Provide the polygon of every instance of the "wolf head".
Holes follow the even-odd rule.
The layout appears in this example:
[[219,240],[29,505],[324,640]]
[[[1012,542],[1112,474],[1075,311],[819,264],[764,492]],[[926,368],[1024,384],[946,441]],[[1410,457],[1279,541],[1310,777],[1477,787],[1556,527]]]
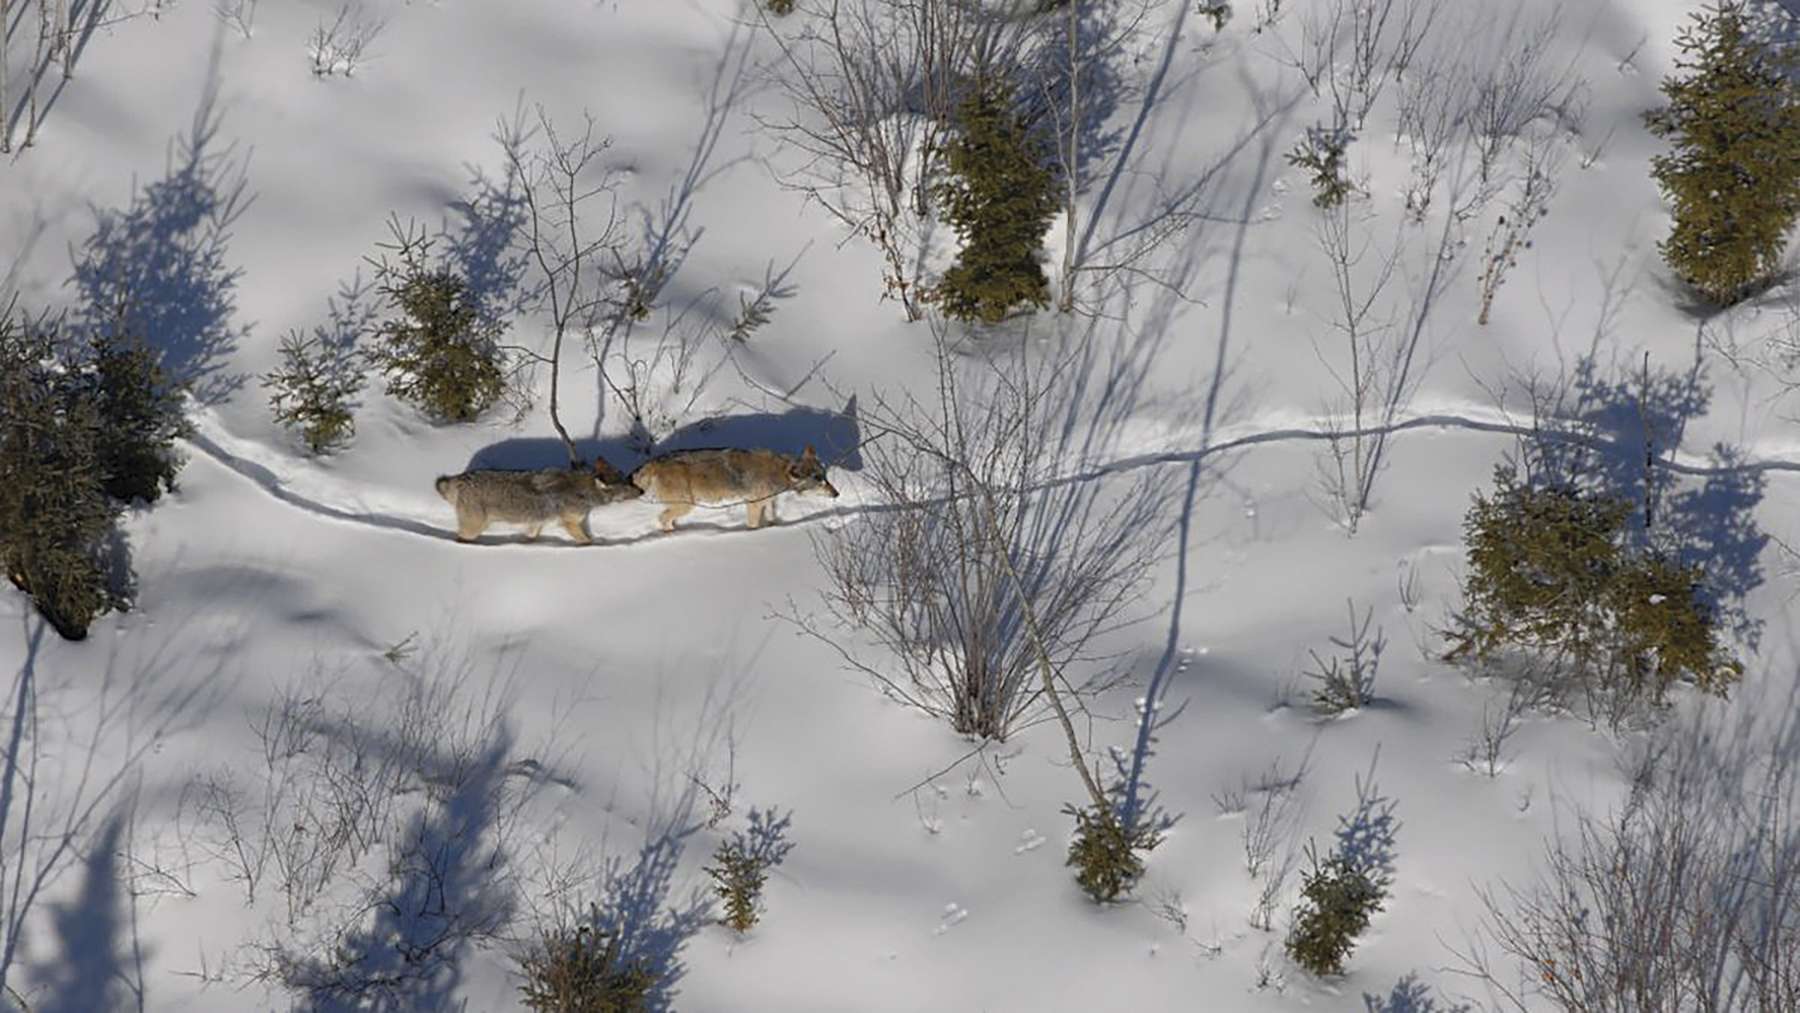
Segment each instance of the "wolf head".
[[643,495],[643,490],[634,484],[603,457],[597,456],[593,470],[593,477],[597,492],[602,495],[607,502],[639,498]]
[[795,492],[833,498],[840,494],[828,480],[826,467],[818,460],[813,446],[809,444],[805,447],[801,457],[788,461],[787,472],[790,485]]

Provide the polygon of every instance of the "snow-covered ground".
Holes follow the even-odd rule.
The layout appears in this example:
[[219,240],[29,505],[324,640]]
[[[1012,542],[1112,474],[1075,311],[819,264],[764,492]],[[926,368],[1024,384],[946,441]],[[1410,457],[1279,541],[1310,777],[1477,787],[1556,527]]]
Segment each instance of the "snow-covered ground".
[[[517,877],[513,920],[396,1008],[520,1009],[506,937],[527,931],[531,906],[601,897],[598,883],[565,880],[637,857],[710,788],[738,783],[730,816],[681,840],[672,870],[639,869],[650,902],[676,906],[710,885],[701,868],[752,806],[791,810],[793,851],[768,882],[764,920],[745,937],[708,924],[685,940],[673,1006],[686,1010],[1353,1009],[1409,973],[1453,996],[1474,988],[1449,970],[1483,918],[1480,890],[1529,875],[1569,806],[1606,810],[1626,787],[1618,759],[1630,743],[1572,718],[1527,717],[1494,778],[1455,762],[1497,691],[1440,662],[1434,631],[1457,601],[1464,509],[1533,420],[1519,377],[1594,367],[1566,406],[1609,453],[1642,460],[1642,399],[1678,482],[1670,512],[1708,547],[1761,637],[1733,703],[1680,698],[1680,707],[1733,708],[1789,698],[1793,579],[1776,541],[1793,535],[1800,448],[1776,379],[1718,353],[1727,340],[1749,353],[1786,323],[1779,292],[1713,318],[1689,310],[1655,250],[1668,222],[1646,165],[1660,144],[1641,128],[1688,0],[1522,0],[1523,25],[1562,8],[1545,66],[1585,77],[1580,113],[1555,128],[1564,157],[1554,197],[1479,328],[1477,276],[1497,203],[1453,233],[1451,278],[1427,322],[1369,512],[1348,536],[1317,480],[1345,356],[1308,178],[1283,157],[1324,110],[1293,67],[1304,10],[1257,34],[1248,1],[1222,31],[1170,0],[1116,59],[1123,95],[1109,120],[1132,147],[1102,229],[1124,229],[1163,193],[1199,185],[1193,222],[1150,261],[1185,297],[1143,281],[1128,319],[1089,327],[1087,341],[1140,342],[1155,356],[1102,454],[1071,465],[1086,483],[1167,482],[1181,525],[1146,587],[1140,622],[1105,638],[1131,678],[1090,702],[1093,755],[1130,746],[1153,678],[1164,715],[1148,777],[1178,821],[1152,855],[1135,903],[1091,904],[1062,865],[1081,788],[1054,722],[980,752],[944,724],[899,706],[774,612],[819,607],[813,537],[880,505],[856,465],[857,402],[933,387],[932,334],[881,300],[879,255],[777,179],[796,159],[763,124],[788,110],[767,74],[779,55],[737,0],[445,0],[365,4],[387,23],[352,76],[314,77],[305,44],[332,0],[264,0],[248,38],[224,26],[207,0],[164,1],[161,12],[98,28],[66,85],[50,77],[37,143],[0,164],[0,251],[24,306],[67,307],[80,296],[66,281],[101,215],[127,216],[102,252],[154,275],[185,340],[169,356],[204,379],[179,491],[127,520],[138,605],[70,644],[41,629],[19,594],[0,595],[9,751],[0,850],[54,867],[36,895],[7,886],[5,980],[34,1010],[314,1008],[254,975],[270,942],[312,939],[339,894],[293,911],[270,870],[252,900],[197,785],[229,781],[252,793],[270,767],[255,725],[282,698],[315,701],[314,732],[389,731],[403,701],[444,706],[418,686],[461,673],[456,705],[474,708],[471,761],[503,726],[509,777],[536,787],[509,824],[507,852],[463,855],[457,878],[394,903],[480,907],[483,877]],[[813,441],[833,460],[840,499],[783,502],[781,526],[746,532],[740,511],[701,511],[664,537],[648,500],[595,510],[593,548],[499,531],[464,546],[431,479],[476,464],[556,464],[560,453],[541,401],[524,416],[435,428],[370,384],[348,449],[316,460],[272,422],[257,376],[274,367],[281,334],[322,325],[395,214],[443,228],[462,266],[479,265],[487,218],[463,210],[504,177],[495,125],[538,103],[561,125],[591,113],[636,232],[672,224],[691,242],[646,329],[721,318],[791,262],[772,321],[724,359],[718,342],[699,351],[704,387],[669,404],[686,443]],[[1290,879],[1270,932],[1249,925],[1259,885],[1244,868],[1245,813],[1221,812],[1220,797],[1306,762],[1291,841],[1328,843],[1369,770],[1396,808],[1393,888],[1341,980],[1317,981],[1287,963],[1279,945],[1298,879]],[[1394,83],[1351,150],[1359,241],[1408,244],[1383,313],[1423,283],[1444,215],[1400,227],[1408,164],[1394,115]],[[1386,634],[1373,706],[1321,721],[1292,690],[1310,655],[1345,633],[1347,599]],[[589,364],[573,353],[561,386],[570,429],[624,466],[636,460]],[[1473,0],[1447,0],[1438,46],[1500,45]],[[389,874],[373,852],[339,884]],[[516,318],[511,340],[537,345],[542,321]],[[14,102],[31,48],[9,50]],[[40,776],[23,788],[12,760],[31,756]]]

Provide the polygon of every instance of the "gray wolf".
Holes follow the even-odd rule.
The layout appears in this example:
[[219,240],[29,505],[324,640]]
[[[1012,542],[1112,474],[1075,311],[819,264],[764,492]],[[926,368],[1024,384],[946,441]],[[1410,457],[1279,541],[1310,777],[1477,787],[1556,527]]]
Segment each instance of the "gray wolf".
[[631,476],[630,481],[664,505],[659,520],[662,531],[673,531],[675,522],[698,505],[746,505],[748,528],[776,522],[774,500],[779,493],[790,492],[835,498],[839,493],[828,480],[826,467],[820,462],[810,444],[798,458],[768,450],[702,449],[671,452],[644,463]]
[[471,541],[496,522],[526,525],[528,539],[535,539],[547,522],[557,519],[576,542],[587,545],[592,541],[583,524],[593,506],[640,497],[643,492],[603,459],[597,460],[592,471],[578,468],[526,470],[475,470],[436,479],[435,489],[457,512],[458,541]]

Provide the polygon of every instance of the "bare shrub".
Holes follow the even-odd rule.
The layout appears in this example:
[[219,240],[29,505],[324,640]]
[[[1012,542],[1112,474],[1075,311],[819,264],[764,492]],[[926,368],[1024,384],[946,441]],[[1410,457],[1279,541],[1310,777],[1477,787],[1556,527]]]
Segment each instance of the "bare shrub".
[[776,79],[794,109],[788,117],[764,119],[762,125],[795,149],[803,157],[799,167],[782,175],[783,184],[803,195],[880,253],[884,265],[882,298],[898,299],[909,322],[922,317],[919,255],[932,186],[956,101],[956,89],[972,70],[981,50],[981,28],[990,18],[975,5],[918,0],[843,0],[800,10],[808,16],[798,31],[784,35],[763,19],[780,52]]
[[521,810],[545,781],[543,763],[517,758],[507,722],[510,677],[479,685],[472,662],[428,651],[418,669],[384,673],[381,685],[369,686],[347,675],[295,683],[251,720],[262,752],[248,777],[228,766],[196,777],[184,802],[198,844],[244,887],[247,902],[264,916],[264,926],[246,946],[237,974],[273,984],[306,1001],[420,1008],[447,995],[466,950],[499,941],[512,921],[519,891],[519,871],[512,858]]
[[[1605,814],[1579,805],[1572,811],[1573,827],[1548,846],[1542,867],[1532,881],[1485,891],[1486,926],[1459,955],[1465,970],[1490,988],[1494,1008],[1551,1008],[1598,1013],[1705,1009],[1773,1011],[1800,1008],[1800,824],[1793,819],[1800,792],[1800,702],[1791,688],[1786,699],[1765,699],[1734,714],[1704,713],[1662,725],[1629,761],[1631,792],[1623,806]],[[1518,966],[1506,967],[1486,951],[1490,943]]]
[[1518,728],[1518,721],[1533,705],[1532,683],[1526,679],[1512,682],[1503,701],[1489,701],[1483,704],[1482,712],[1473,733],[1456,759],[1465,768],[1492,778],[1497,777],[1507,761],[1506,745]]
[[1515,266],[1519,252],[1532,246],[1529,235],[1532,228],[1549,213],[1549,203],[1556,189],[1556,176],[1563,160],[1562,150],[1555,141],[1540,134],[1528,140],[1521,174],[1514,195],[1494,224],[1483,253],[1483,268],[1479,280],[1480,308],[1477,323],[1484,326],[1488,323],[1492,302],[1509,269]]
[[[1047,699],[1039,677],[1040,650],[1069,695],[1080,697],[1111,683],[1116,673],[1092,651],[1101,638],[1133,618],[1146,574],[1162,552],[1169,523],[1168,490],[1150,475],[1115,480],[1107,491],[1094,482],[1062,480],[1101,451],[1073,392],[1101,382],[1095,342],[1054,343],[1044,352],[1023,344],[1006,353],[971,348],[962,362],[934,318],[938,373],[936,397],[878,395],[863,412],[862,425],[877,436],[865,446],[863,479],[883,508],[815,538],[815,551],[827,577],[822,602],[829,622],[866,640],[873,655],[824,632],[817,619],[789,609],[787,617],[827,644],[895,700],[946,720],[961,734],[1000,741],[1046,715]],[[1078,681],[1071,671],[1083,667],[1092,674]]]
[[329,25],[322,16],[308,41],[308,55],[312,73],[321,79],[337,75],[349,77],[372,55],[368,49],[386,27],[386,20],[369,14],[360,0],[344,0]]

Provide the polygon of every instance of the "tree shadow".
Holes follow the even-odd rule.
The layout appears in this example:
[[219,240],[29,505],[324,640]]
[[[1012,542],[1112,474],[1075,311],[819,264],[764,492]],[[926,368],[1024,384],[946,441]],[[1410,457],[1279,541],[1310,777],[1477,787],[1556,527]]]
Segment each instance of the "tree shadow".
[[1339,828],[1334,832],[1337,842],[1336,851],[1351,867],[1364,874],[1373,882],[1384,884],[1391,882],[1394,868],[1396,838],[1400,824],[1394,814],[1397,802],[1381,793],[1375,779],[1375,769],[1379,754],[1379,747],[1366,775],[1357,775],[1357,804],[1350,813],[1339,817]]
[[453,1009],[463,977],[463,962],[476,941],[496,937],[512,919],[516,897],[494,874],[510,857],[492,833],[508,775],[511,735],[500,727],[471,763],[451,771],[442,757],[420,774],[432,803],[412,818],[387,858],[390,883],[372,905],[374,918],[335,939],[329,956],[293,955],[278,958],[285,987],[303,998],[294,1008],[322,1013]]
[[227,372],[228,361],[248,329],[234,323],[236,285],[243,271],[226,263],[231,227],[254,198],[247,194],[246,158],[233,145],[217,146],[220,126],[218,49],[215,44],[204,90],[188,134],[171,143],[164,178],[135,189],[130,204],[122,209],[94,209],[95,230],[74,254],[73,284],[79,293],[78,324],[91,333],[133,333],[161,352],[164,368],[202,404],[216,404],[243,386],[246,374]]
[[[118,862],[130,822],[122,809],[107,819],[88,846],[80,889],[68,902],[50,907],[50,927],[55,939],[55,956],[38,964],[32,976],[34,993],[43,995],[30,1007],[39,1013],[90,1013],[101,1010],[143,1009],[145,999],[141,970],[148,954],[137,937],[135,912],[126,909]],[[121,949],[128,936],[130,940],[129,954]]]
[[[481,319],[500,325],[522,316],[530,305],[534,294],[524,286],[529,261],[527,253],[515,243],[530,218],[518,166],[509,159],[498,180],[477,164],[465,164],[468,180],[466,195],[450,204],[458,220],[454,226],[447,220],[439,228],[445,241],[443,261],[463,281]],[[496,139],[506,151],[523,150],[530,136],[522,101],[511,120],[500,123]]]
[[[798,457],[809,444],[828,467],[855,472],[862,469],[860,429],[856,397],[852,395],[841,412],[800,406],[782,413],[750,413],[709,417],[681,427],[653,446],[647,455],[630,435],[575,439],[577,453],[587,462],[602,457],[626,474],[654,456],[681,450],[722,448],[769,450]],[[510,438],[476,450],[465,468],[531,469],[567,466],[568,458],[564,444],[555,437]]]
[[1743,450],[1720,442],[1708,450],[1711,468],[1698,478],[1679,473],[1669,462],[1681,448],[1687,422],[1706,413],[1712,397],[1698,356],[1690,369],[1677,372],[1650,363],[1601,365],[1592,349],[1576,361],[1572,376],[1560,376],[1546,385],[1533,378],[1524,384],[1533,399],[1534,430],[1509,457],[1532,483],[1566,485],[1591,494],[1621,498],[1633,504],[1628,530],[1635,546],[1664,553],[1680,564],[1698,567],[1703,575],[1702,599],[1715,609],[1723,623],[1755,651],[1764,625],[1748,613],[1746,597],[1764,581],[1760,556],[1769,539],[1754,520],[1767,481],[1764,472],[1737,467],[1744,462]]
[[85,1010],[120,1008],[117,1003],[89,1003],[92,995],[118,996],[121,974],[89,979],[85,972],[118,968],[141,1005],[143,985],[134,968],[125,969],[115,940],[131,935],[134,960],[142,960],[134,916],[128,934],[121,927],[114,860],[129,832],[128,812],[117,805],[135,784],[140,759],[209,708],[218,691],[217,678],[232,650],[228,641],[221,643],[211,672],[164,691],[156,683],[187,660],[168,657],[186,623],[179,618],[168,625],[175,633],[125,668],[115,652],[97,667],[89,649],[71,648],[55,656],[70,662],[49,671],[42,656],[47,623],[27,612],[20,620],[25,652],[0,708],[0,850],[0,861],[9,871],[0,881],[0,995],[5,995],[26,934],[38,932],[36,910],[46,891],[79,859],[88,869],[76,904],[51,908],[49,933],[67,941],[63,963],[78,962],[84,976],[71,977],[58,965],[28,969],[54,987],[50,1009]]
[[1366,1013],[1473,1013],[1474,1007],[1467,1004],[1443,1004],[1428,986],[1419,980],[1416,972],[1410,972],[1398,980],[1386,997],[1370,993],[1363,993]]

